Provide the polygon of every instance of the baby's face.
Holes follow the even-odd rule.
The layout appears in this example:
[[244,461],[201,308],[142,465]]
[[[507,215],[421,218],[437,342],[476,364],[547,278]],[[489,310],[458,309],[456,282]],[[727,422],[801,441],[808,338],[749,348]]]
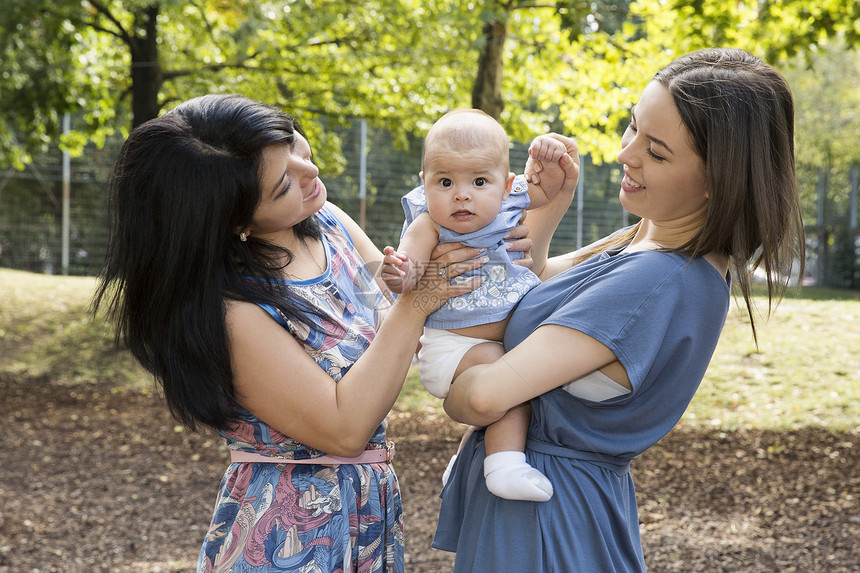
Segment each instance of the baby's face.
[[459,233],[473,232],[492,222],[498,214],[502,203],[509,193],[512,180],[505,163],[496,155],[487,153],[482,150],[461,152],[439,151],[425,154],[424,167],[422,174],[429,215],[438,224]]

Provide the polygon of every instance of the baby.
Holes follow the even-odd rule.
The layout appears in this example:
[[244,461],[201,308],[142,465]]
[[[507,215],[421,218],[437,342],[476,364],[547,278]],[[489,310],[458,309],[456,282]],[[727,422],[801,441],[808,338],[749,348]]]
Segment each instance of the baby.
[[[523,209],[538,208],[551,200],[538,185],[532,185],[509,171],[509,139],[501,125],[481,110],[461,109],[448,112],[431,127],[424,141],[422,185],[402,198],[406,219],[398,251],[389,246],[384,249],[382,278],[393,292],[403,293],[411,290],[430,259],[431,252],[439,242],[455,242],[486,249],[487,263],[463,277],[480,275],[484,281],[476,290],[451,299],[427,319],[418,354],[421,381],[430,393],[441,398],[447,396],[451,383],[462,372],[471,366],[493,362],[504,354],[502,341],[510,312],[523,295],[541,281],[533,272],[511,262],[523,255],[507,252],[504,237],[520,220]],[[502,498],[532,501],[547,501],[553,496],[553,486],[542,473],[527,464],[524,451],[531,408],[527,403],[514,408],[486,429],[484,474],[489,491]],[[529,148],[531,159],[557,163],[566,152],[565,145],[550,136],[539,136]],[[443,476],[445,480],[455,459],[455,454]]]

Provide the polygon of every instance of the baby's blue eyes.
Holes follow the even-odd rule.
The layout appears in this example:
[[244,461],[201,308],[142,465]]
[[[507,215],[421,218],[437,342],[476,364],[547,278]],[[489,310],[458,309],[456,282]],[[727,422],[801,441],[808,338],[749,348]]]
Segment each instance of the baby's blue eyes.
[[[480,177],[473,180],[473,185],[478,186],[476,187],[481,187],[487,184],[486,178]],[[453,187],[453,181],[447,178],[440,179],[440,185],[443,187]]]

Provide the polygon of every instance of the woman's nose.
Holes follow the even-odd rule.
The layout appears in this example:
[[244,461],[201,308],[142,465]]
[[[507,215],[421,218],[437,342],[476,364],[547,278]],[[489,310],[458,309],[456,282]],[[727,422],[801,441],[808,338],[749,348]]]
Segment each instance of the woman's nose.
[[620,163],[629,165],[637,161],[636,155],[634,152],[634,147],[631,145],[633,138],[625,136],[626,137],[622,137],[621,148],[617,155],[617,161]]
[[319,173],[319,168],[310,160],[305,160],[306,170],[306,178],[313,179],[317,177]]

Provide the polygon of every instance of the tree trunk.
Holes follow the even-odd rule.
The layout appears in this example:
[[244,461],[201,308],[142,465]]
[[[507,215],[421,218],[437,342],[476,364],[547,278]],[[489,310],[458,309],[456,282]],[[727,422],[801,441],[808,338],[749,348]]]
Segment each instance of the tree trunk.
[[157,117],[159,109],[158,96],[162,81],[162,73],[158,56],[157,33],[157,19],[159,8],[157,4],[153,4],[135,13],[135,30],[142,30],[141,34],[136,33],[130,46],[131,57],[132,99],[133,122],[132,128],[136,127],[150,119]]
[[479,58],[477,75],[472,94],[472,107],[483,111],[498,120],[504,107],[504,102],[502,96],[502,79],[504,63],[504,48],[506,37],[506,20],[501,21],[494,19],[485,23],[483,27],[483,35],[486,43]]

